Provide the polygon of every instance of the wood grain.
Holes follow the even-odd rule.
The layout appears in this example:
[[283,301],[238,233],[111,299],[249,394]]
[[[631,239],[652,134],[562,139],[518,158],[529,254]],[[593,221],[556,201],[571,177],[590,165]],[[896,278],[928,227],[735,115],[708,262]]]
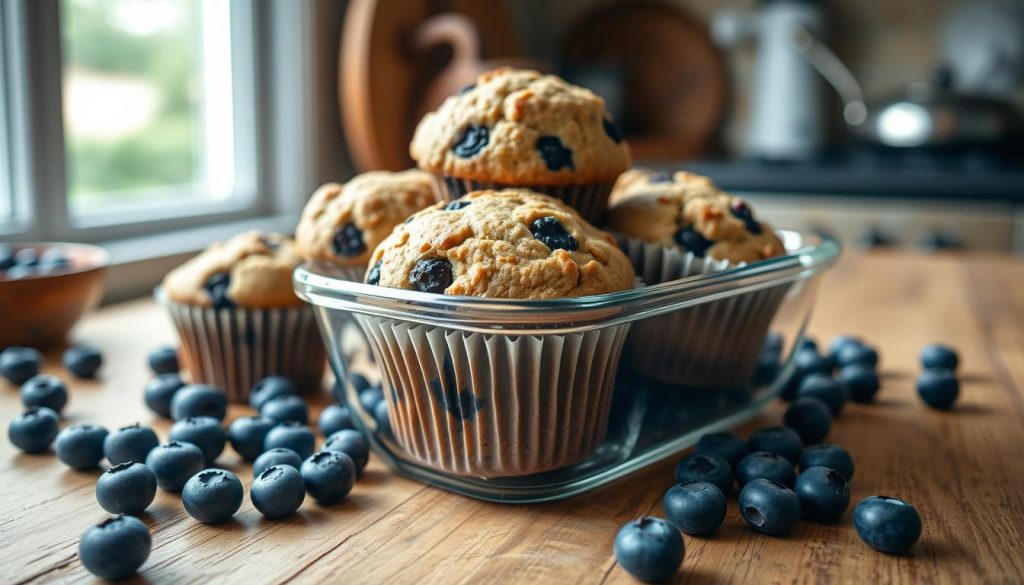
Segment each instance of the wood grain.
[[[841,332],[863,335],[881,348],[884,385],[877,405],[850,405],[834,428],[830,440],[845,445],[856,458],[857,471],[852,483],[854,502],[876,493],[908,498],[922,514],[923,540],[905,556],[885,556],[858,541],[849,512],[835,526],[803,522],[786,538],[768,538],[747,530],[733,503],[722,529],[710,538],[686,537],[686,561],[675,582],[826,583],[1019,583],[1024,575],[1024,298],[1024,265],[1007,259],[975,256],[926,257],[887,254],[844,259],[824,284],[811,330],[823,340]],[[325,509],[307,501],[297,516],[285,521],[264,521],[247,500],[234,520],[222,526],[202,526],[186,516],[177,497],[161,492],[143,520],[152,528],[154,549],[138,580],[157,582],[270,582],[425,583],[534,582],[631,583],[632,579],[614,562],[610,545],[619,526],[636,516],[660,512],[662,494],[671,482],[672,461],[657,465],[600,490],[558,503],[518,506],[483,503],[397,477],[374,459],[347,503]],[[0,450],[0,583],[90,581],[75,553],[81,531],[106,516],[93,499],[95,474],[64,469],[52,455],[18,455],[4,438]],[[147,379],[143,357],[150,347],[173,339],[169,322],[149,300],[107,307],[81,323],[75,337],[102,346],[107,358],[101,382],[74,381],[67,422],[98,422],[112,427],[136,421],[154,425],[163,437],[169,425],[150,416],[141,403],[141,390]],[[950,342],[961,350],[963,393],[956,411],[945,413],[925,409],[913,392],[917,351],[932,340]],[[15,388],[0,387],[0,405],[5,422],[19,409]],[[220,460],[248,483],[251,470],[228,451]],[[776,404],[751,426],[777,423],[782,408]],[[52,354],[48,371],[62,375]]]

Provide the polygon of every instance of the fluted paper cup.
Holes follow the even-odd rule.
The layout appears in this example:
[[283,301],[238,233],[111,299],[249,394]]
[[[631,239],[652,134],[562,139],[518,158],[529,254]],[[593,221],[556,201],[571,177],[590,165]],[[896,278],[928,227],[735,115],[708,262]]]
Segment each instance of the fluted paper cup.
[[366,333],[382,371],[390,425],[395,440],[410,458],[424,465],[447,472],[486,478],[527,475],[571,465],[589,456],[603,441],[608,423],[614,380],[628,324],[571,334],[511,335],[472,333],[359,314],[355,317]]
[[558,199],[577,210],[584,219],[591,223],[599,223],[605,215],[614,182],[560,186],[523,184],[519,185],[461,179],[448,176],[435,176],[438,186],[438,191],[441,196],[451,200],[457,199],[473,191],[490,189],[499,190],[509,188],[519,188],[549,195]]

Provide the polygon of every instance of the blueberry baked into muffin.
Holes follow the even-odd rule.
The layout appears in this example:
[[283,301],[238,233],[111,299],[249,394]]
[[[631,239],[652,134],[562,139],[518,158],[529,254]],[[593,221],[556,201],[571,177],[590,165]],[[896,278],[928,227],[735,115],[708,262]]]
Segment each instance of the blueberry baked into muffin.
[[589,221],[598,221],[606,209],[608,196],[617,177],[630,167],[630,152],[601,98],[589,90],[572,85],[557,77],[529,70],[502,68],[480,75],[475,84],[450,97],[435,111],[427,114],[419,123],[410,146],[410,154],[420,168],[438,177],[450,198],[457,198],[470,191],[488,188],[522,187],[556,196],[574,207]]
[[169,273],[156,294],[169,311],[181,340],[181,358],[193,381],[212,385],[225,392],[233,402],[246,402],[249,391],[257,381],[272,375],[285,376],[306,392],[318,389],[325,364],[324,352],[311,309],[294,294],[291,277],[292,271],[301,262],[292,240],[288,236],[250,231],[210,245],[201,253]]
[[328,267],[349,280],[362,281],[370,254],[379,243],[412,214],[436,202],[434,181],[430,175],[417,170],[408,170],[403,172],[372,171],[357,176],[345,184],[329,183],[320,187],[306,205],[296,231],[296,249],[301,258]]

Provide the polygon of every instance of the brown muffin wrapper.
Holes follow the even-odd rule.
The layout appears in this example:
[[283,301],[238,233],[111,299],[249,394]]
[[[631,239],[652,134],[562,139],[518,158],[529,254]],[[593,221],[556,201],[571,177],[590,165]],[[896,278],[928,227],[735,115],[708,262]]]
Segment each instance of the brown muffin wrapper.
[[[626,362],[638,374],[661,382],[689,387],[718,388],[743,386],[751,380],[768,330],[790,287],[790,282],[705,303],[636,322],[626,345]],[[691,276],[719,272],[743,265],[709,258],[698,258],[691,253],[618,235],[619,245],[630,259],[638,275],[649,285]]]
[[300,393],[309,394],[320,391],[326,360],[325,351],[312,309],[307,306],[260,310],[239,308],[219,309],[195,306],[164,300],[181,341],[180,352],[184,368],[188,371],[194,383],[210,384],[225,392],[231,402],[248,403],[250,390],[259,380],[272,375],[284,376],[294,382]]
[[464,332],[359,314],[355,317],[367,334],[382,371],[390,425],[394,438],[409,458],[434,469],[462,475],[493,477],[528,475],[574,464],[589,456],[603,441],[608,424],[615,374],[629,324],[565,335],[500,335]]
[[451,200],[457,199],[473,191],[487,189],[521,188],[549,195],[561,200],[578,211],[583,218],[594,224],[600,223],[606,213],[614,182],[579,185],[558,186],[525,184],[517,185],[461,179],[448,176],[435,176],[440,194]]

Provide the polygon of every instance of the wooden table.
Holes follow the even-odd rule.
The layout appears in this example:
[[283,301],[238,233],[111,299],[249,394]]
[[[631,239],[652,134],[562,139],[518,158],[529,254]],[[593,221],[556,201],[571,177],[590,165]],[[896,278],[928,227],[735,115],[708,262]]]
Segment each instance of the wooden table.
[[[884,383],[876,405],[850,405],[834,427],[830,440],[847,446],[857,463],[852,502],[876,493],[909,499],[921,513],[924,529],[921,541],[904,557],[875,553],[857,538],[849,511],[836,526],[803,522],[785,539],[758,535],[746,527],[733,502],[722,528],[710,538],[685,537],[686,557],[678,583],[727,582],[1021,583],[1024,571],[1024,263],[996,257],[924,257],[898,254],[845,259],[827,278],[811,330],[822,340],[843,332],[863,335],[881,348]],[[161,492],[143,518],[153,532],[153,552],[140,574],[153,582],[344,582],[349,583],[632,582],[611,555],[613,538],[622,523],[645,514],[660,514],[662,493],[671,483],[673,462],[665,462],[594,492],[559,503],[519,506],[482,503],[393,475],[375,459],[344,505],[322,509],[307,499],[299,514],[286,521],[264,521],[247,500],[233,522],[207,527],[186,516],[176,496]],[[18,455],[5,438],[0,441],[0,583],[90,580],[77,558],[78,537],[91,524],[105,517],[92,495],[97,473],[79,473],[61,466],[52,455]],[[141,391],[148,377],[143,357],[154,345],[174,339],[168,321],[149,300],[107,307],[81,323],[74,336],[103,347],[107,360],[101,382],[74,382],[67,422],[98,422],[112,427],[136,421],[153,425],[164,438],[169,424],[151,416],[142,405]],[[912,390],[919,348],[932,340],[955,344],[961,351],[963,392],[955,412],[935,412],[924,407]],[[4,424],[19,407],[15,388],[0,388]],[[251,471],[229,450],[220,460],[248,483]],[[782,406],[776,404],[750,427],[778,422]],[[47,370],[59,374],[54,355]]]

